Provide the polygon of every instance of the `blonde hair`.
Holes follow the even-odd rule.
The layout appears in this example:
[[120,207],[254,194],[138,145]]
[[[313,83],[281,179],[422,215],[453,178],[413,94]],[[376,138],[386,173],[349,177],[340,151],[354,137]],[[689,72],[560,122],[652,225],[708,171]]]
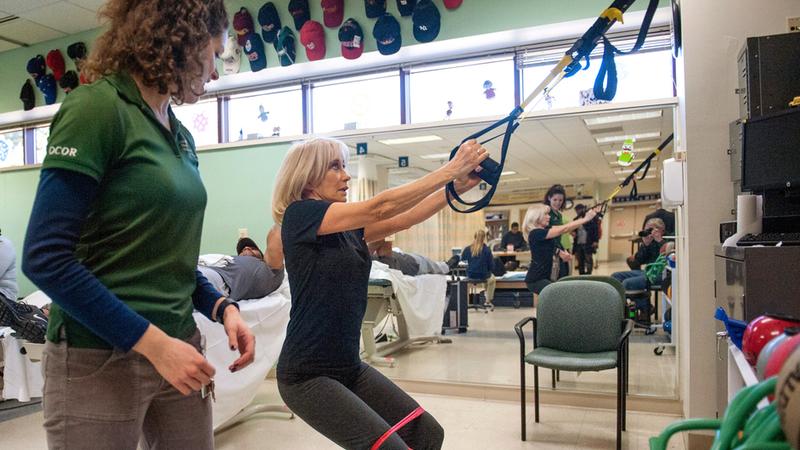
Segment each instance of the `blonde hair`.
[[292,203],[306,198],[309,191],[322,183],[331,162],[336,159],[341,159],[343,165],[347,160],[349,151],[346,145],[340,141],[328,138],[317,138],[297,143],[288,152],[283,162],[275,182],[272,203],[272,214],[276,224],[282,224],[283,217],[288,206]]
[[471,253],[473,257],[481,254],[485,240],[486,236],[486,232],[483,230],[478,230],[474,235],[474,239],[470,247]]
[[665,224],[663,220],[659,218],[655,217],[654,218],[650,218],[645,224],[645,229],[652,228],[657,228],[661,230],[665,230]]
[[523,223],[523,230],[526,235],[533,229],[542,228],[539,224],[543,217],[549,214],[550,206],[543,204],[537,204],[528,208]]

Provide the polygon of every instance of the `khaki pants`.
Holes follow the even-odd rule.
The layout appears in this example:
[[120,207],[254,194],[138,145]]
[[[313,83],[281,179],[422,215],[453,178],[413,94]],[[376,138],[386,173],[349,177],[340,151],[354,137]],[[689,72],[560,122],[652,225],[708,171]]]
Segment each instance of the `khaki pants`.
[[[47,341],[43,357],[44,389],[43,399],[44,423],[49,449],[96,449],[135,450],[140,441],[144,449],[214,449],[210,398],[202,399],[198,391],[185,397],[161,377],[150,362],[143,356],[132,351],[125,353],[117,349],[111,350],[75,348],[66,346],[66,339],[57,344]],[[199,350],[200,336],[199,331],[188,341]]]

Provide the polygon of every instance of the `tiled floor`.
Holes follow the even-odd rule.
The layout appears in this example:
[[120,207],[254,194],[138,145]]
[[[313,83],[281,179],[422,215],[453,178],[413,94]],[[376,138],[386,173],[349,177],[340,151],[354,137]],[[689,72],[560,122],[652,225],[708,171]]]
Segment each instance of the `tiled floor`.
[[[469,328],[466,333],[447,335],[453,342],[449,344],[427,344],[411,347],[395,354],[395,368],[379,367],[382,372],[391,378],[411,380],[440,381],[519,386],[519,340],[513,330],[514,324],[524,317],[534,315],[531,308],[498,308],[490,313],[472,309],[469,313]],[[645,336],[642,330],[636,330],[631,338],[630,359],[630,393],[636,395],[648,395],[671,398],[676,396],[677,368],[674,350],[669,348],[660,356],[653,354],[657,343],[669,341],[669,337],[661,329],[654,336]],[[616,393],[616,370],[606,371],[577,373],[561,372],[559,389]],[[614,271],[625,269],[624,265],[601,264],[598,274],[609,274]],[[550,388],[550,372],[540,368],[540,379],[543,387]],[[531,337],[531,328],[528,324],[526,338],[529,352]],[[529,365],[527,376],[530,384],[533,379],[533,369]]]
[[[518,403],[486,401],[431,395],[414,395],[424,408],[434,415],[446,431],[444,449],[535,449],[539,450],[562,449],[613,449],[615,436],[615,411],[570,408],[542,405],[540,424],[534,424],[532,407],[529,408],[527,441],[521,443],[519,433],[519,407]],[[217,435],[216,448],[221,450],[276,449],[334,449],[338,447],[316,432],[298,418],[290,420],[285,416],[264,414],[256,416]],[[0,423],[1,448],[20,450],[47,448],[42,425],[42,412]],[[633,450],[647,449],[647,439],[657,434],[678,417],[652,414],[628,413],[628,431],[623,434],[624,443],[623,448]],[[279,398],[274,380],[266,380],[261,387],[255,401],[277,404]],[[683,440],[675,438],[670,449],[684,449]]]

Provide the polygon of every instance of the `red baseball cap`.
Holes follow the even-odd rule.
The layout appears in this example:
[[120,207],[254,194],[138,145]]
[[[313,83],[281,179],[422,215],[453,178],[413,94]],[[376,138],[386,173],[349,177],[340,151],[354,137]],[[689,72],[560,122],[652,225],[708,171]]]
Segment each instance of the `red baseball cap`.
[[300,31],[300,40],[306,50],[306,54],[309,61],[314,61],[322,59],[325,57],[326,50],[325,43],[325,34],[323,26],[319,22],[312,20],[308,20],[302,27]]
[[326,27],[333,28],[338,27],[342,24],[344,17],[344,0],[321,0],[321,5],[323,9],[323,21]]
[[56,81],[59,81],[64,74],[66,69],[65,66],[65,61],[59,49],[55,49],[47,53],[46,59],[46,64],[53,72],[54,77]]
[[444,6],[448,9],[455,9],[459,7],[462,4],[463,0],[443,0]]

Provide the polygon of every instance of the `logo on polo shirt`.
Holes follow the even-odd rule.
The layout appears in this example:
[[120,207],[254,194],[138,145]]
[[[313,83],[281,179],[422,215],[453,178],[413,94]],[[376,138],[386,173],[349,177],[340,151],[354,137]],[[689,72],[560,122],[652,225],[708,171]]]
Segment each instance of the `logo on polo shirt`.
[[48,154],[51,155],[74,157],[76,156],[78,150],[74,147],[56,146],[51,146],[48,150]]

